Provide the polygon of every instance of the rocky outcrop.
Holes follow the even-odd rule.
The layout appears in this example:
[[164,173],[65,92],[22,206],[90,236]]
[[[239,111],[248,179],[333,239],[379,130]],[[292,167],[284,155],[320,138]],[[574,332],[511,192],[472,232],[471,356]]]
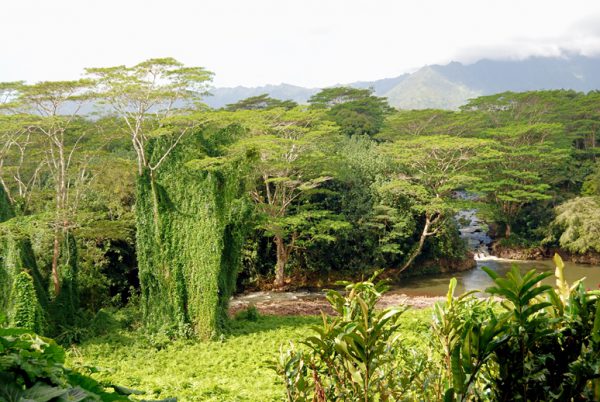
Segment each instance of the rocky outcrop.
[[414,267],[403,272],[399,275],[395,272],[398,270],[389,270],[383,273],[384,277],[394,280],[398,280],[402,278],[431,275],[442,273],[449,273],[466,271],[475,268],[477,264],[474,258],[474,254],[472,252],[468,252],[463,259],[455,259],[441,258],[424,261],[416,263]]
[[596,252],[590,252],[583,254],[572,253],[561,249],[540,247],[532,247],[506,246],[496,242],[492,246],[492,254],[498,258],[516,260],[539,260],[552,258],[556,252],[560,255],[563,260],[581,264],[600,265],[600,253]]
[[540,260],[548,258],[547,252],[544,248],[540,247],[533,247],[531,248],[515,246],[506,246],[499,243],[492,243],[492,254],[496,257],[504,259],[519,260]]

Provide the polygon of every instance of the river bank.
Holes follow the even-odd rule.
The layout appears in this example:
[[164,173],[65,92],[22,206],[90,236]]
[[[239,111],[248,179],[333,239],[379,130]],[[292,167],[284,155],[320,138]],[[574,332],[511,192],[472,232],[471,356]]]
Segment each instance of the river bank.
[[[549,259],[522,261],[509,260],[492,257],[478,260],[474,269],[433,275],[425,275],[402,278],[391,286],[391,290],[382,297],[381,308],[402,304],[418,309],[432,306],[435,302],[444,300],[451,278],[457,278],[456,294],[477,290],[482,291],[494,284],[492,280],[482,267],[487,267],[503,277],[510,270],[513,265],[517,265],[523,274],[532,269],[540,272],[554,272],[554,263]],[[233,315],[253,305],[261,315],[314,315],[322,312],[331,313],[323,289],[333,287],[325,285],[319,288],[298,289],[280,292],[272,291],[257,291],[240,294],[234,297],[230,304],[230,313]],[[586,288],[595,289],[600,287],[600,265],[581,264],[566,261],[564,274],[567,282],[571,284],[582,278],[586,278],[584,282]],[[553,275],[543,280],[547,285],[554,286],[555,279]]]
[[[256,308],[261,315],[275,315],[279,316],[298,315],[320,315],[321,311],[327,314],[332,314],[334,313],[325,297],[325,291],[268,292],[262,291],[235,296],[230,303],[230,315],[234,316],[241,311],[245,310],[252,306]],[[426,308],[431,306],[436,302],[445,300],[444,296],[410,296],[402,293],[390,292],[382,296],[379,305],[382,308],[403,305],[418,309]]]
[[552,258],[556,252],[559,254],[563,260],[579,264],[600,265],[600,253],[591,251],[584,254],[578,254],[555,248],[548,248],[540,246],[534,247],[527,247],[511,245],[510,246],[504,245],[499,242],[494,242],[491,247],[492,254],[497,257],[502,259],[517,260],[524,261],[522,260],[537,261]]

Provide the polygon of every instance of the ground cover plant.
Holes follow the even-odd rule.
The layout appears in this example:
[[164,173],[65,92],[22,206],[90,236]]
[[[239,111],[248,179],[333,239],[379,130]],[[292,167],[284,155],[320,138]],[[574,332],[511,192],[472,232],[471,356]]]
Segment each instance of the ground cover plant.
[[[100,381],[115,382],[127,387],[149,391],[144,397],[157,399],[176,396],[182,401],[280,401],[285,393],[284,384],[272,367],[279,354],[280,348],[292,342],[298,342],[310,332],[310,327],[319,323],[319,317],[285,316],[250,316],[232,321],[228,334],[220,340],[201,342],[181,340],[173,342],[167,337],[146,337],[135,331],[127,330],[90,340],[70,350],[69,363],[74,366],[91,365],[99,367],[100,371],[92,376]],[[403,317],[425,323],[429,311],[415,311]],[[414,332],[414,338],[421,336]],[[413,329],[405,329],[411,333]]]

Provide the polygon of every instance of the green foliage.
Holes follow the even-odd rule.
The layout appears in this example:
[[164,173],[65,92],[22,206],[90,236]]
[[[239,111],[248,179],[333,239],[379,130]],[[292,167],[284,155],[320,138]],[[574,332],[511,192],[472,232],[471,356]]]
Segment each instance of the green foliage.
[[11,225],[14,220],[0,224],[0,313],[12,318],[14,325],[38,331],[43,331],[46,318],[46,309],[49,303],[44,281],[38,269],[29,238]]
[[211,341],[168,340],[159,347],[142,330],[114,331],[104,336],[87,341],[70,351],[68,361],[70,366],[83,367],[90,365],[109,368],[95,371],[91,376],[101,383],[118,384],[130,388],[142,390],[147,393],[134,397],[149,400],[160,399],[177,396],[180,401],[196,400],[229,402],[234,401],[278,401],[284,394],[284,386],[275,372],[269,368],[270,362],[276,358],[281,344],[299,341],[310,328],[319,322],[318,317],[260,315],[256,321],[243,320],[231,320],[226,334],[218,339]]
[[409,139],[424,136],[446,136],[469,137],[473,136],[485,126],[484,122],[480,114],[476,113],[457,113],[446,110],[428,109],[424,110],[401,110],[392,114],[388,117],[382,130],[375,138],[387,141],[394,141],[400,139]]
[[33,282],[33,278],[27,273],[23,271],[17,275],[13,284],[13,288],[10,294],[13,301],[10,326],[27,329],[31,331],[38,332],[42,331],[43,325],[43,313],[37,298]]
[[551,190],[553,184],[562,179],[559,170],[561,166],[569,163],[570,153],[568,142],[566,143],[559,124],[533,124],[509,125],[488,131],[486,135],[498,142],[493,147],[493,152],[481,164],[483,174],[482,180],[471,186],[472,189],[485,195],[488,203],[494,207],[495,219],[506,226],[506,237],[510,236],[511,228],[516,218],[526,204],[548,200],[552,198]]
[[[478,177],[473,170],[474,163],[489,151],[489,141],[482,139],[445,136],[425,136],[399,139],[391,145],[385,145],[385,151],[396,163],[396,174],[379,184],[377,188],[379,197],[378,214],[374,223],[383,223],[389,231],[388,237],[383,238],[383,250],[406,256],[400,269],[401,272],[410,267],[425,247],[427,239],[438,235],[456,211],[454,196],[453,192],[464,188],[478,181]],[[414,237],[418,240],[415,242],[405,241]],[[457,251],[462,252],[463,248],[459,247]],[[411,244],[408,251],[406,244]]]
[[503,323],[497,318],[491,300],[481,300],[473,297],[472,293],[466,293],[456,298],[454,294],[457,279],[453,278],[450,282],[449,289],[445,303],[437,303],[434,307],[432,329],[442,351],[441,355],[444,363],[444,382],[446,389],[444,399],[468,400],[474,397],[481,400],[485,392],[485,384],[480,373],[488,369],[488,362],[494,357],[494,353],[505,340],[503,336]]
[[0,222],[3,222],[13,217],[14,217],[14,212],[9,198],[5,191],[4,186],[0,186]]
[[[137,248],[142,296],[145,319],[150,328],[168,328],[181,335],[190,335],[190,331],[202,338],[215,337],[225,326],[227,306],[234,287],[241,256],[241,248],[245,231],[245,220],[249,210],[241,177],[244,167],[244,159],[235,159],[216,170],[195,169],[188,161],[202,158],[206,151],[217,152],[215,148],[206,148],[209,140],[218,139],[229,130],[238,130],[231,126],[217,127],[188,136],[164,161],[159,170],[152,173],[147,172],[138,179],[136,211],[137,227]],[[146,151],[153,158],[164,156],[164,148],[170,146],[168,139],[158,137],[151,141]]]
[[293,351],[282,352],[277,368],[278,372],[284,377],[289,401],[362,400],[383,400],[396,399],[402,394],[396,385],[395,372],[400,363],[396,358],[399,322],[399,318],[405,309],[401,307],[376,311],[375,305],[387,288],[383,281],[376,284],[369,281],[350,284],[346,282],[346,296],[332,290],[327,293],[327,299],[338,315],[331,320],[323,314],[323,323],[321,327],[314,327],[315,335],[306,338],[303,342],[309,350],[306,354]]
[[309,103],[315,108],[327,108],[327,117],[340,126],[342,132],[348,136],[361,135],[367,135],[372,136],[378,133],[383,126],[385,116],[392,111],[386,99],[374,96],[372,90],[368,89],[359,89],[347,87],[335,87],[324,89],[310,98]]
[[265,236],[272,238],[276,249],[275,286],[280,287],[284,285],[287,262],[297,249],[305,248],[312,242],[333,243],[336,239],[336,234],[349,226],[340,216],[322,208],[313,200],[312,195],[318,195],[320,187],[332,179],[335,172],[334,164],[327,158],[328,152],[332,151],[337,137],[337,129],[330,123],[322,122],[322,113],[316,110],[306,110],[298,108],[284,112],[280,110],[255,113],[252,119],[244,122],[249,129],[249,135],[236,143],[229,149],[230,156],[243,155],[254,155],[248,182],[253,183],[250,194],[256,206],[257,226]]
[[596,166],[593,172],[585,178],[585,180],[582,186],[582,195],[587,196],[600,196],[600,164],[596,164]]
[[78,268],[77,247],[75,239],[71,233],[67,233],[63,240],[64,245],[60,249],[59,263],[61,278],[61,292],[53,298],[50,309],[53,323],[56,327],[54,332],[59,331],[61,327],[75,325],[76,316],[79,306],[78,281]]
[[249,307],[239,312],[235,315],[235,319],[238,320],[256,321],[260,318],[260,314],[258,310],[255,305],[250,305]]
[[500,304],[495,308],[493,298],[486,301],[474,299],[468,294],[454,298],[455,280],[451,281],[446,303],[435,305],[433,328],[442,347],[449,387],[445,395],[445,400],[460,400],[481,399],[487,395],[496,400],[561,400],[594,400],[598,397],[596,386],[600,372],[598,341],[600,337],[600,305],[597,291],[585,291],[581,284],[570,287],[564,280],[562,260],[556,255],[556,289],[540,283],[552,273],[536,274],[534,269],[522,275],[516,266],[503,278],[491,270],[483,268],[494,280],[495,286],[485,289],[487,293],[500,298]]
[[562,248],[574,253],[585,253],[589,251],[593,251],[600,252],[600,197],[580,197],[574,198],[556,207],[556,216],[552,224],[554,235],[558,238],[558,242]]
[[51,339],[41,337],[32,332],[22,329],[0,329],[0,401],[15,402],[29,400],[44,402],[49,401],[80,401],[87,400],[119,401],[128,400],[113,393],[107,393],[99,383],[78,373],[64,367],[65,351]]
[[226,105],[225,109],[229,111],[248,110],[266,110],[276,108],[283,108],[289,110],[299,105],[297,103],[291,100],[287,100],[283,101],[269,97],[268,94],[261,94],[261,95],[250,97],[239,101],[233,104]]
[[[542,279],[550,274],[535,274],[532,270],[522,277],[516,267],[504,278],[500,278],[491,271],[487,271],[497,284],[486,290],[492,294],[500,295],[507,301],[502,305],[505,309],[507,342],[497,351],[498,376],[492,388],[498,399],[505,400],[509,397],[527,400],[569,400],[573,398],[589,398],[593,379],[600,373],[599,356],[597,346],[598,330],[595,326],[595,317],[600,307],[598,303],[598,295],[593,292],[585,292],[581,284],[570,289],[562,277],[562,260],[556,255],[557,271],[557,291],[546,285],[539,285]],[[545,300],[539,296],[547,296]]]

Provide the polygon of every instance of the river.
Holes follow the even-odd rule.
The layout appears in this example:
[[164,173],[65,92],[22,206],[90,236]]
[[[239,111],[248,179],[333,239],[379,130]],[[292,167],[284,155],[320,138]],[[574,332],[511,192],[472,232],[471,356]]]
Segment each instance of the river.
[[[480,268],[486,266],[503,276],[508,272],[513,264],[517,265],[523,274],[531,269],[541,272],[549,271],[554,272],[555,267],[552,260],[530,261],[523,261],[505,260],[493,258],[488,258],[477,261],[477,267],[471,270],[452,274],[409,278],[393,288],[392,292],[405,294],[409,296],[444,296],[448,289],[449,280],[455,276],[457,280],[456,294],[460,294],[472,290],[482,290],[494,284],[491,278]],[[585,288],[596,289],[600,286],[600,266],[588,265],[566,262],[564,272],[565,278],[570,285],[577,280],[585,277]],[[554,285],[555,280],[553,275],[545,280],[546,284]]]
[[[502,276],[510,269],[512,264],[516,264],[523,273],[534,268],[537,272],[548,271],[555,272],[552,260],[534,261],[524,261],[502,260],[489,257],[477,261],[477,267],[471,270],[452,274],[440,274],[433,276],[425,276],[408,278],[398,285],[394,285],[384,296],[382,300],[382,306],[405,304],[416,308],[426,307],[439,300],[443,300],[442,296],[446,295],[451,277],[457,278],[456,295],[472,290],[482,290],[494,284],[492,280],[480,267],[487,266]],[[253,304],[262,314],[293,315],[318,315],[321,310],[332,313],[326,302],[324,291],[306,291],[272,292],[263,291],[237,295],[231,301],[230,312],[233,314]],[[580,278],[587,277],[584,283],[587,288],[598,288],[600,281],[600,266],[584,265],[566,262],[564,274],[570,285]],[[554,274],[544,281],[554,286]]]
[[[493,281],[481,268],[485,266],[503,276],[510,270],[512,265],[516,264],[522,273],[534,269],[539,272],[548,271],[554,273],[555,267],[552,260],[526,261],[503,260],[490,255],[490,245],[492,240],[487,233],[487,225],[479,218],[475,209],[460,211],[456,217],[459,224],[460,235],[464,240],[468,248],[476,256],[477,266],[471,270],[449,274],[442,274],[426,276],[417,276],[405,279],[399,284],[394,285],[386,297],[395,302],[415,303],[421,305],[419,299],[430,299],[423,304],[430,305],[434,299],[446,295],[450,279],[454,276],[457,280],[456,295],[469,291],[476,290],[484,291],[488,287],[493,285]],[[232,301],[232,307],[236,310],[254,305],[276,314],[287,314],[291,312],[301,314],[317,314],[324,304],[324,292],[298,291],[294,292],[258,292],[236,296]],[[566,262],[564,272],[565,278],[569,284],[585,277],[584,285],[589,289],[596,289],[600,287],[600,266],[579,264]],[[544,280],[547,284],[554,285],[556,280],[553,275]],[[463,199],[470,199],[470,194],[462,193],[457,196]],[[412,269],[419,270],[418,265]]]

